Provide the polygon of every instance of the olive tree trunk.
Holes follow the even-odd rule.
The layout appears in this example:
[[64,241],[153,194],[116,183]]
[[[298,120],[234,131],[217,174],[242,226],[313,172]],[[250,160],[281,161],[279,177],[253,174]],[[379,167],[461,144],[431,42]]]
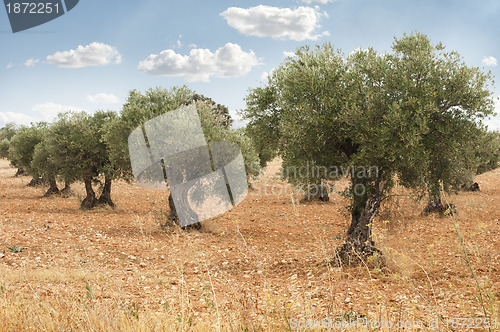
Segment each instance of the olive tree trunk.
[[102,190],[101,194],[98,200],[98,203],[104,205],[108,205],[112,207],[116,207],[111,198],[111,189],[112,181],[110,177],[106,176],[105,177],[105,183]]
[[422,212],[422,215],[426,216],[433,213],[438,213],[442,215],[449,213],[457,213],[457,207],[453,204],[443,204],[441,195],[441,191],[439,189],[439,185],[430,185],[428,188],[428,202],[426,206]]
[[373,258],[373,262],[379,265],[384,264],[384,260],[381,251],[375,247],[375,243],[372,237],[372,226],[374,218],[378,215],[383,198],[384,192],[385,181],[377,180],[375,184],[370,191],[370,193],[364,192],[361,195],[361,186],[365,186],[362,180],[357,182],[355,178],[352,182],[353,198],[353,204],[351,207],[351,223],[346,235],[346,242],[336,251],[337,265],[355,265],[361,262],[361,260],[365,261]]
[[52,176],[48,178],[49,187],[45,194],[44,193],[43,197],[47,197],[60,194],[60,191],[57,186],[56,180],[54,176]]
[[64,197],[68,197],[72,195],[72,192],[70,184],[68,181],[65,181],[65,186],[61,191],[61,193]]
[[92,187],[92,178],[91,176],[87,176],[84,181],[87,196],[86,197],[82,202],[80,208],[83,209],[92,209],[97,203],[97,201],[95,193]]

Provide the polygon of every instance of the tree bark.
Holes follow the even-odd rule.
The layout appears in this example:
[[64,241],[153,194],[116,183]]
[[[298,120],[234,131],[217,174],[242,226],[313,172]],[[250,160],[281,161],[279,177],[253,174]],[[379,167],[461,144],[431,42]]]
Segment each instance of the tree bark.
[[450,213],[457,213],[457,207],[453,204],[443,204],[441,197],[441,193],[437,186],[429,186],[428,191],[428,202],[422,213],[422,215],[426,216],[433,213],[439,213],[440,215],[444,215]]
[[86,198],[82,201],[80,209],[92,209],[97,204],[97,200],[95,194],[95,193],[92,187],[92,176],[87,176],[84,181],[85,185],[86,193],[87,194]]
[[72,195],[72,191],[69,182],[65,181],[65,186],[61,191],[61,195],[62,193],[63,197],[70,197]]
[[112,200],[111,197],[111,188],[112,180],[107,175],[105,178],[105,183],[98,201],[98,203],[104,205],[108,205],[111,207],[115,207],[115,205]]
[[429,198],[427,204],[422,212],[422,215],[426,216],[432,213],[438,213],[441,215],[446,215],[452,213],[457,213],[457,206],[454,204],[443,204],[443,201],[441,199],[441,193],[438,189],[434,189],[437,187],[435,186],[428,188]]
[[51,176],[48,180],[49,185],[49,189],[47,191],[43,196],[44,197],[48,197],[54,195],[60,194],[60,190],[58,189],[55,177]]
[[[337,265],[356,265],[362,261],[369,261],[379,266],[385,264],[385,261],[380,250],[376,248],[372,236],[372,226],[374,218],[378,215],[383,198],[385,181],[377,180],[371,194],[358,195],[353,193],[354,199],[353,205],[351,208],[351,224],[348,230],[345,243],[336,251],[336,261]],[[362,183],[354,180],[352,184],[352,188]]]

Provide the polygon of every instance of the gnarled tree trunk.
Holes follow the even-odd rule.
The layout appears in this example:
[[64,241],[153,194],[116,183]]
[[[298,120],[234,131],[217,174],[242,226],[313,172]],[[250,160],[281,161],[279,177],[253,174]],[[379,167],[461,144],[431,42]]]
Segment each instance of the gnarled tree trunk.
[[422,213],[422,215],[426,216],[432,213],[438,213],[444,215],[450,212],[453,213],[457,213],[457,207],[453,204],[443,204],[441,197],[441,193],[438,186],[429,186],[428,191],[428,202]]
[[82,201],[80,209],[90,209],[94,207],[97,203],[97,201],[95,193],[92,187],[92,178],[91,176],[87,176],[84,181],[85,185],[86,193],[87,194],[86,198]]
[[[378,265],[382,265],[385,263],[380,250],[376,248],[372,236],[372,226],[374,218],[378,215],[383,198],[385,181],[377,180],[370,194],[364,193],[364,195],[353,193],[353,205],[351,211],[351,224],[347,233],[346,242],[336,251],[336,263],[339,265],[355,265],[372,257],[376,260],[372,262]],[[352,189],[360,185],[364,185],[362,181],[357,181],[354,179],[352,183]]]
[[61,195],[62,193],[63,197],[70,197],[72,195],[72,191],[70,185],[71,184],[67,181],[65,181],[65,186],[61,191]]
[[105,183],[98,201],[99,204],[108,205],[112,207],[114,207],[115,206],[111,198],[111,189],[112,179],[107,176],[105,176]]
[[57,186],[56,180],[54,176],[53,176],[48,179],[49,187],[49,188],[47,191],[43,196],[44,197],[48,197],[54,195],[56,195],[60,193],[60,191]]

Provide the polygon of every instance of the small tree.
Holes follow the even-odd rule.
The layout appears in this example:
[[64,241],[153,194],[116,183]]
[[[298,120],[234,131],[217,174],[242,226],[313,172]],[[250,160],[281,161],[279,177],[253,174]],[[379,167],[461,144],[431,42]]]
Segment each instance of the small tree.
[[0,158],[8,158],[9,156],[9,143],[10,139],[14,136],[16,131],[14,123],[10,123],[5,126],[1,128],[0,129]]
[[268,86],[262,88],[258,87],[250,92],[246,99],[247,107],[245,110],[240,112],[244,119],[249,121],[245,128],[245,132],[252,140],[259,157],[261,167],[265,167],[269,161],[276,157],[278,153],[280,132],[279,125],[280,117],[279,106],[277,103],[277,89],[273,84],[274,79],[268,79]]
[[14,167],[22,168],[27,173],[33,177],[28,185],[33,186],[41,183],[41,174],[38,174],[31,166],[36,145],[42,141],[43,136],[43,132],[46,128],[46,123],[41,122],[33,125],[30,127],[23,127],[16,131],[16,134],[10,139],[9,146],[9,159]]
[[[10,140],[15,134],[16,133],[16,129],[15,124],[11,123],[7,123],[4,127],[0,128],[0,158],[4,158],[8,159],[9,158],[9,154]],[[23,174],[24,172],[25,171],[20,168],[19,167],[17,173],[16,171],[16,176]]]
[[[76,181],[83,181],[85,185],[86,196],[81,205],[81,209],[89,209],[94,207],[99,203],[115,206],[111,199],[111,184],[114,176],[113,169],[110,165],[107,147],[103,139],[104,127],[108,121],[112,121],[115,116],[114,112],[98,111],[92,116],[84,112],[77,113],[71,112],[60,114],[57,120],[49,129],[46,142],[46,148],[50,157],[50,161],[60,170],[60,175],[69,183]],[[104,176],[104,184],[101,194],[98,200],[92,184],[98,181],[99,175]]]
[[476,175],[481,174],[500,167],[500,131],[486,131],[479,137],[483,144],[481,145],[482,149],[477,150],[477,154],[480,161],[480,164],[476,171]]
[[[135,90],[131,91],[118,119],[109,123],[104,138],[108,145],[110,159],[113,167],[121,178],[129,181],[133,179],[128,146],[128,137],[133,130],[142,125],[147,121],[167,112],[178,109],[182,106],[192,104],[196,106],[204,134],[207,142],[227,141],[239,144],[243,154],[246,165],[250,165],[254,161],[258,162],[258,158],[249,141],[240,131],[234,131],[229,128],[230,121],[228,112],[226,107],[217,104],[210,99],[196,94],[184,86],[179,88],[175,87],[169,90],[157,88],[148,90],[143,94]],[[177,213],[171,193],[168,200],[171,212],[170,217],[177,220]],[[247,173],[258,174],[258,167],[247,167]],[[184,198],[187,199],[187,191]]]
[[9,140],[6,138],[0,140],[0,158],[8,158],[9,154]]
[[484,73],[478,68],[470,67],[465,64],[457,52],[444,52],[445,48],[442,44],[432,45],[425,35],[416,33],[396,41],[393,47],[395,52],[388,57],[399,74],[394,82],[398,85],[394,88],[404,93],[404,98],[408,101],[404,107],[417,107],[423,111],[421,115],[426,124],[421,134],[423,147],[427,156],[428,170],[423,179],[428,192],[428,204],[424,210],[424,214],[435,212],[444,212],[448,207],[441,202],[441,188],[448,192],[457,192],[461,185],[473,176],[480,162],[476,152],[482,149],[483,141],[481,140],[484,130],[481,124],[482,119],[492,114],[492,101],[490,87],[492,80],[491,73]]

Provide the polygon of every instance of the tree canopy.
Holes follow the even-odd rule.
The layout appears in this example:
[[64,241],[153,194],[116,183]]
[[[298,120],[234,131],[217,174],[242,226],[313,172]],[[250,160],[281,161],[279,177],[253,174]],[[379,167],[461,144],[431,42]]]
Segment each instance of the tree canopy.
[[257,135],[263,134],[271,140],[272,147],[283,159],[283,176],[293,184],[320,185],[323,180],[337,180],[343,173],[348,175],[351,184],[345,194],[350,200],[351,225],[348,230],[346,243],[338,252],[343,261],[351,259],[353,249],[363,256],[378,254],[371,236],[371,226],[383,200],[389,194],[397,179],[404,186],[423,191],[435,188],[437,178],[446,190],[461,182],[478,164],[469,140],[484,131],[481,120],[493,113],[490,85],[491,75],[465,65],[456,52],[446,52],[441,44],[433,45],[425,35],[414,33],[395,40],[390,54],[379,54],[373,49],[361,50],[346,56],[327,43],[312,51],[307,47],[299,48],[294,57],[289,57],[269,78],[266,87],[253,89],[247,98],[248,106],[244,113],[256,141],[262,140]]

